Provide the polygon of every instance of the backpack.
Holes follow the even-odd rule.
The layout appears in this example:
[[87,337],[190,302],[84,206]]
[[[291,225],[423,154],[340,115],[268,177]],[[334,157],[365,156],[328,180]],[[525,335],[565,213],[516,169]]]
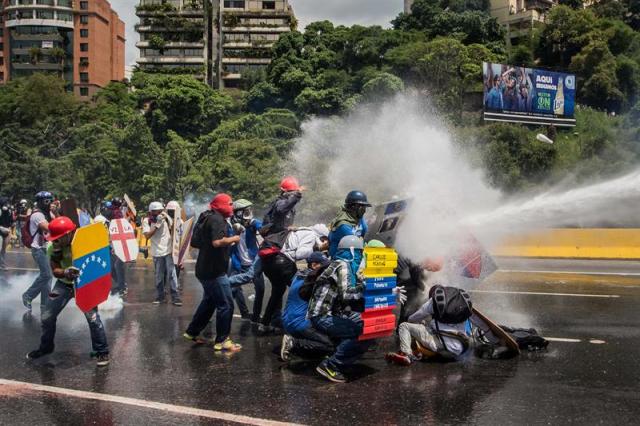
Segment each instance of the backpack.
[[200,249],[205,246],[208,242],[205,233],[205,229],[207,221],[213,214],[212,210],[208,210],[202,213],[201,213],[194,227],[190,244],[191,248]]
[[434,319],[438,322],[449,324],[458,324],[464,322],[472,316],[472,303],[470,297],[466,291],[453,287],[447,287],[436,285],[430,290],[430,294],[433,300]]
[[285,230],[265,236],[263,241],[260,246],[258,253],[260,258],[264,259],[280,253],[291,231],[292,230]]
[[514,339],[518,345],[520,349],[532,352],[546,349],[549,343],[549,341],[540,336],[535,329],[514,328],[502,325],[499,326]]
[[32,214],[28,215],[25,220],[21,227],[21,241],[24,247],[30,248],[36,235],[41,232],[39,228],[35,234],[31,234],[30,229],[30,225],[31,217],[35,212],[35,210]]

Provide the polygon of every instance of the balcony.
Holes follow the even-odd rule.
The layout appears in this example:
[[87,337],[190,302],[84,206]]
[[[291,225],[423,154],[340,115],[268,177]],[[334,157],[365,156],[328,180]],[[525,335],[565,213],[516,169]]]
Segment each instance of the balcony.
[[250,65],[248,64],[259,65],[268,65],[272,62],[270,58],[252,58],[230,57],[226,57],[222,59],[222,64],[238,64],[242,65],[243,64]]
[[[200,49],[204,48],[204,41],[198,42],[177,42],[167,41],[164,46],[164,49],[177,48],[187,48]],[[150,42],[146,41],[140,41],[136,43],[136,47],[140,49],[143,48],[151,48]]]
[[17,70],[43,70],[60,71],[63,69],[63,65],[59,63],[39,62],[35,64],[29,63],[20,63],[12,62],[11,67]]
[[154,56],[152,57],[141,57],[137,59],[137,63],[141,65],[145,65],[146,64],[151,65],[174,64],[205,64],[205,57],[193,57],[171,56]]
[[258,25],[254,26],[241,25],[237,26],[223,26],[223,32],[226,33],[277,33],[279,34],[291,32],[290,27],[284,26],[260,26]]
[[243,41],[231,41],[223,43],[223,48],[228,49],[257,48],[261,48],[268,49],[272,48],[276,41],[267,41],[269,42],[261,41],[255,41],[251,42]]
[[44,41],[42,40],[51,41],[63,41],[63,38],[58,32],[45,34],[21,34],[13,31],[11,36],[14,40],[29,41]]

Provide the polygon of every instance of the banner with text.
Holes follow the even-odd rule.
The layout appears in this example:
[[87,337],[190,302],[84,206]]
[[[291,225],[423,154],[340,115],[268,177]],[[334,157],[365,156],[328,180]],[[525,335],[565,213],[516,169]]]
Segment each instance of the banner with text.
[[539,69],[489,63],[483,62],[484,95],[484,119],[488,121],[495,121],[514,122],[527,124],[563,126],[568,127],[575,126],[574,112],[575,106],[576,80],[575,75]]

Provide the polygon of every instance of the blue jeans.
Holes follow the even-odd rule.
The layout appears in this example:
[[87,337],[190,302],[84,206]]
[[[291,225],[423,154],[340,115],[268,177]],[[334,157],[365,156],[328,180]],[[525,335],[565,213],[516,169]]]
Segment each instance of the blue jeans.
[[[57,317],[74,296],[74,292],[73,287],[57,280],[51,292],[48,296],[48,300],[42,315],[42,334],[40,346],[40,350],[51,353],[54,349],[54,341],[56,330]],[[93,351],[99,354],[109,354],[109,349],[103,324],[98,313],[98,307],[84,313],[89,325]]]
[[43,308],[47,301],[52,278],[53,277],[48,257],[44,248],[32,248],[31,250],[32,256],[39,269],[39,274],[29,288],[25,292],[22,298],[31,301],[40,295],[41,299],[41,313],[43,312]]
[[126,266],[124,262],[114,254],[112,252],[111,257],[111,265],[112,287],[112,294],[123,292],[127,288],[126,284],[125,273],[125,268]]
[[200,281],[204,291],[203,298],[195,313],[191,322],[188,327],[186,332],[192,336],[198,336],[204,329],[216,311],[216,343],[222,342],[229,337],[233,317],[234,303],[228,277],[226,274],[210,280]]
[[326,334],[329,338],[337,344],[336,351],[327,361],[331,367],[339,371],[353,364],[365,353],[372,342],[371,340],[363,341],[358,341],[358,338],[361,334],[363,330],[363,322],[359,313],[352,313],[348,316],[329,316],[315,317],[311,318],[311,322],[316,329],[322,333]]
[[[230,269],[229,280],[230,282],[237,276],[242,274],[245,278],[250,275],[243,275],[244,274],[250,274],[255,290],[255,299],[253,305],[253,316],[256,321],[260,318],[264,296],[265,286],[261,265],[259,268],[259,275],[254,272],[258,269],[255,267],[257,260],[252,265],[246,266],[242,266],[242,270],[238,271],[232,268]],[[241,285],[232,286],[232,294],[242,315],[247,315],[249,312]],[[255,258],[259,260],[259,256]]]
[[153,257],[157,295],[158,300],[165,300],[165,280],[169,283],[170,287],[171,296],[173,300],[179,299],[179,296],[177,286],[177,278],[176,269],[174,264],[172,254],[167,254],[169,255],[158,257]]

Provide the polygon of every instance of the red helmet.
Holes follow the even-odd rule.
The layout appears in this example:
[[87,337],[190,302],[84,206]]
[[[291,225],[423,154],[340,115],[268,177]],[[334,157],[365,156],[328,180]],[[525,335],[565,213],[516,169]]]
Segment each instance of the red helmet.
[[49,224],[49,233],[47,237],[47,241],[54,241],[76,230],[76,225],[68,217],[62,216],[52,220]]
[[287,176],[281,181],[280,188],[281,190],[286,192],[293,191],[299,191],[301,188],[298,181],[295,177],[291,176]]

